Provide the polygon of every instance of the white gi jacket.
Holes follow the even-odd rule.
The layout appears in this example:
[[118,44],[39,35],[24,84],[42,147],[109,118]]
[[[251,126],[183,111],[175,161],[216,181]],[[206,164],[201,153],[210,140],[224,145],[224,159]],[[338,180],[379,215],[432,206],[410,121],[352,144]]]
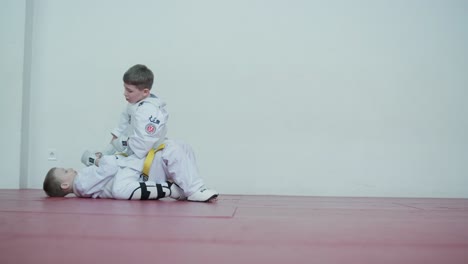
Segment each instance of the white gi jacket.
[[129,136],[128,145],[130,149],[129,154],[134,154],[139,158],[144,158],[151,148],[156,148],[163,142],[166,137],[167,131],[167,123],[169,115],[165,107],[167,104],[153,94],[134,104],[128,104],[127,108],[122,112],[118,126],[111,133],[117,137],[121,137],[125,134]]
[[[134,190],[139,187],[140,176],[144,161],[144,159],[131,159],[130,163],[126,157],[110,155],[108,156],[103,156],[99,162],[99,167],[94,165],[92,166],[86,167],[79,171],[77,176],[74,181],[73,186],[74,194],[79,197],[88,198],[103,198],[128,199]],[[164,171],[153,172],[163,176],[161,182],[165,182]]]
[[74,181],[73,186],[73,190],[75,195],[79,197],[106,198],[113,198],[112,193],[112,188],[114,180],[114,176],[118,173],[119,167],[115,156],[105,156],[101,158],[99,163],[99,167],[95,166],[91,166],[84,168],[78,172],[78,174]]

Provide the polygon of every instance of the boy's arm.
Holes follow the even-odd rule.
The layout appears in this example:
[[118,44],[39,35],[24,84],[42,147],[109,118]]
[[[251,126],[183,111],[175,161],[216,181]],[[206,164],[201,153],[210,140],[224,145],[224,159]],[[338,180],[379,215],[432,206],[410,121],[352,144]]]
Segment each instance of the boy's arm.
[[125,151],[116,146],[117,145],[121,144],[122,143],[115,141],[120,137],[124,138],[123,137],[125,132],[127,131],[130,124],[130,120],[131,116],[130,113],[132,109],[130,105],[127,105],[127,108],[121,113],[119,121],[118,126],[111,131],[111,135],[112,137],[109,143],[102,152],[106,155],[111,155],[115,153],[116,151],[118,152],[122,152]]
[[99,167],[95,166],[90,166],[85,168],[80,171],[80,176],[79,181],[75,181],[74,191],[77,196],[84,197],[90,197],[97,198],[103,190],[105,185],[115,176],[118,171],[119,166],[117,164],[115,156],[104,156],[99,159]]
[[128,113],[128,106],[121,114],[119,120],[118,126],[111,131],[112,137],[111,141],[121,136],[127,129],[130,123],[130,116]]

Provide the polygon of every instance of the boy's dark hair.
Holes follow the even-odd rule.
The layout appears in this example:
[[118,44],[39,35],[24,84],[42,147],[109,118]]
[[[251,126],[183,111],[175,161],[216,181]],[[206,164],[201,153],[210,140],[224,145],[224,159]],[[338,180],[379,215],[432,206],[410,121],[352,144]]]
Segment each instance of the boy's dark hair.
[[56,168],[54,167],[49,170],[45,178],[43,185],[43,189],[49,197],[64,197],[67,193],[63,190],[62,190],[60,181],[59,181],[55,175],[55,172]]
[[147,89],[151,90],[153,84],[154,76],[152,71],[144,65],[140,64],[137,64],[128,69],[123,76],[123,81],[127,84],[134,85],[140,90]]

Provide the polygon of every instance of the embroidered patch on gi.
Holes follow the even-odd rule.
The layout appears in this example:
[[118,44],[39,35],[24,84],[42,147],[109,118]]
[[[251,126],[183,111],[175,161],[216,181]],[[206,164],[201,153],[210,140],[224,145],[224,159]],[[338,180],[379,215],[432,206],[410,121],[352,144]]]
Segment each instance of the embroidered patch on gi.
[[155,134],[156,130],[156,126],[150,123],[151,124],[147,124],[145,128],[146,133],[150,135]]
[[150,122],[157,124],[161,123],[160,122],[155,116],[153,119],[153,116],[150,116],[149,119]]

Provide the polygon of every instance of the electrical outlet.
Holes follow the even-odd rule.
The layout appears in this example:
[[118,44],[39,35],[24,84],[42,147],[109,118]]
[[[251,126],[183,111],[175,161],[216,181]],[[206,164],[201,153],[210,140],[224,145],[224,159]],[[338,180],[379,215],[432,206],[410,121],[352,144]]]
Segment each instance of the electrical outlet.
[[56,149],[48,149],[48,160],[51,161],[57,161],[57,153]]

